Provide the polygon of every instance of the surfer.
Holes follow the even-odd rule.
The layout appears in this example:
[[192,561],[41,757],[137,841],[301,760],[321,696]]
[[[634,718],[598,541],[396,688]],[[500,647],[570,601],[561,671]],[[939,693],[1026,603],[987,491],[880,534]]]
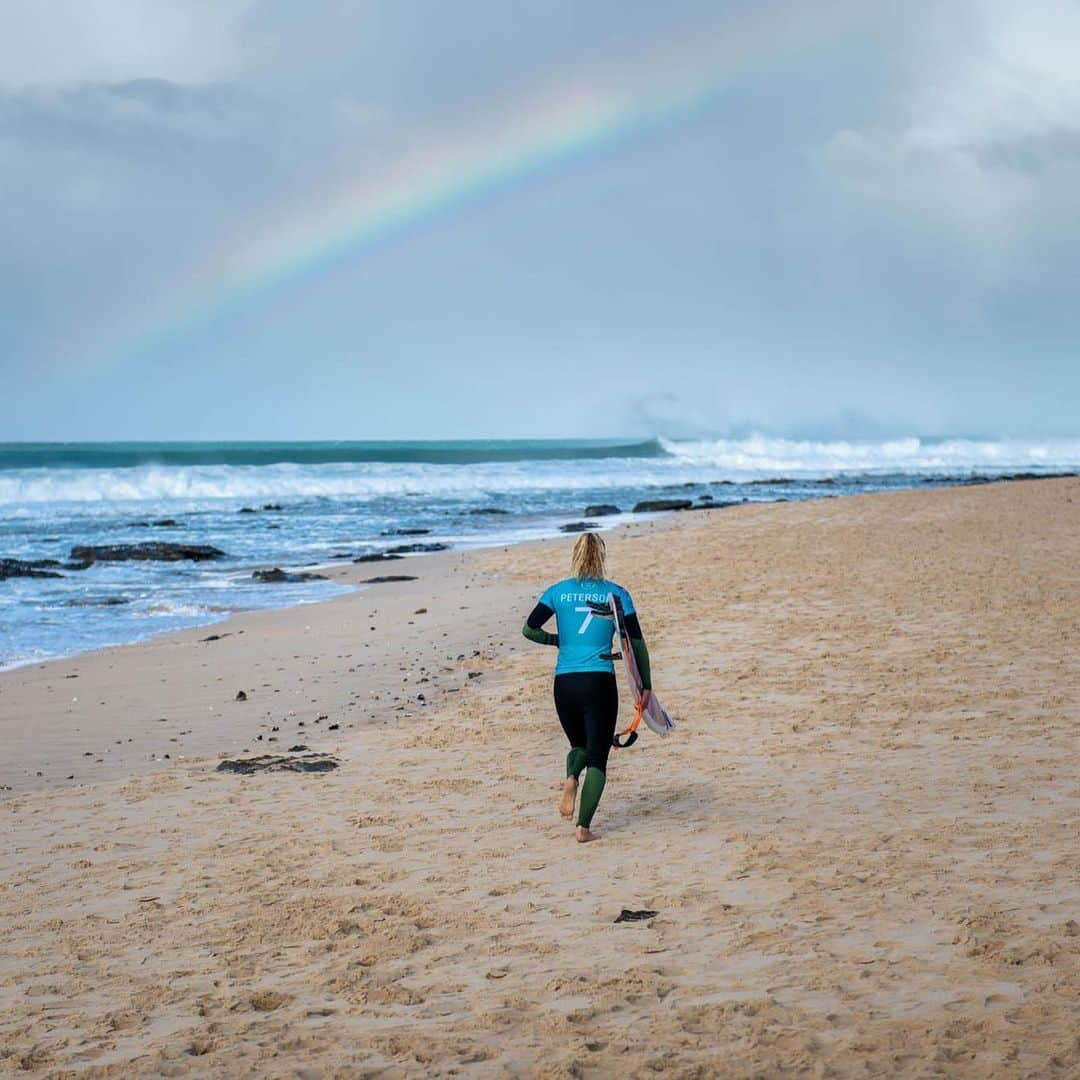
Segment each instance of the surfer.
[[[607,604],[612,593],[619,598],[644,689],[644,699],[647,703],[651,685],[649,657],[630,592],[605,578],[605,543],[597,534],[585,532],[575,542],[571,563],[572,576],[547,587],[523,627],[524,636],[537,643],[559,647],[554,682],[554,704],[570,746],[566,762],[566,778],[558,805],[561,816],[572,820],[581,772],[585,772],[577,818],[576,840],[583,843],[600,838],[589,829],[605,785],[607,760],[615,736],[619,702],[612,652],[613,620],[598,616],[592,605]],[[557,633],[548,633],[541,628],[554,614]]]

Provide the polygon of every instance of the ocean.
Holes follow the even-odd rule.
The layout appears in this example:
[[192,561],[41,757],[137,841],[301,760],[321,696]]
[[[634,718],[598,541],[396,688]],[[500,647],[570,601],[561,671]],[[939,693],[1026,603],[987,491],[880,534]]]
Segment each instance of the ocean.
[[620,513],[593,519],[601,529],[627,521],[634,504],[647,499],[690,499],[695,505],[804,499],[990,479],[1025,472],[1043,474],[1080,469],[1080,439],[1019,440],[902,438],[884,441],[807,441],[754,437],[718,440],[510,440],[419,442],[216,442],[0,444],[0,559],[69,561],[73,546],[163,541],[217,546],[226,556],[207,562],[96,562],[85,570],[50,567],[60,577],[0,579],[0,667],[10,667],[220,621],[233,612],[318,601],[348,590],[330,581],[265,585],[251,577],[257,567],[307,568],[375,553],[405,542],[446,544],[454,548],[500,545],[559,534],[560,526],[582,519],[587,504],[618,505]]

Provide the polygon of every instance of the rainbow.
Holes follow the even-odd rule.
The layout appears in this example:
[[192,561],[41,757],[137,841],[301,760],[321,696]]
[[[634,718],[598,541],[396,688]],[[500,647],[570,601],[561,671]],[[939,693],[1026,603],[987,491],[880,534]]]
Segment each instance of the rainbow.
[[304,209],[246,223],[230,243],[186,280],[175,285],[122,353],[141,353],[193,332],[272,293],[309,279],[461,210],[562,173],[623,144],[709,114],[736,80],[802,61],[806,55],[842,39],[861,11],[856,0],[818,6],[803,1],[770,6],[762,0],[748,13],[720,28],[716,40],[704,46],[697,40],[669,48],[635,70],[633,80],[615,78],[563,85],[534,103],[476,129],[433,142],[402,159],[384,173],[305,197]]

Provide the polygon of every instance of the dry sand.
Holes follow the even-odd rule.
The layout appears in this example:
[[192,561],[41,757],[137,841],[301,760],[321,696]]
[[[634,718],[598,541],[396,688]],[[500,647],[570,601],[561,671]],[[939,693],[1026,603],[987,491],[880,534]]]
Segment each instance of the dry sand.
[[[604,840],[579,847],[555,811],[565,747],[550,704],[551,652],[516,637],[533,595],[564,572],[569,541],[393,564],[422,578],[313,607],[245,616],[213,629],[0,676],[0,729],[8,783],[19,788],[0,803],[0,1071],[89,1076],[738,1076],[817,1075],[1080,1076],[1080,663],[1080,481],[1058,480],[719,510],[623,529],[610,536],[611,574],[634,591],[653,656],[658,691],[681,725],[674,735],[615,753],[596,825]],[[187,755],[265,746],[270,727],[341,758],[330,774],[218,774],[216,757],[151,762],[174,722]],[[54,775],[74,755],[73,716],[90,751],[73,782]],[[613,923],[621,907],[656,909],[650,922]]]

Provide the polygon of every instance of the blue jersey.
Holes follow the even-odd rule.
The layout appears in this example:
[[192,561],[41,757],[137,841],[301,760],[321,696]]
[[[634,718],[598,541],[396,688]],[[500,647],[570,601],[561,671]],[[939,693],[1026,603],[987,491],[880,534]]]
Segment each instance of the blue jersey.
[[624,614],[632,614],[635,610],[630,593],[620,586],[608,580],[569,578],[547,587],[539,601],[555,612],[559,642],[555,675],[582,672],[614,672],[613,661],[604,657],[613,651],[614,620],[594,615],[588,605],[589,601],[605,603],[612,592],[621,600]]

